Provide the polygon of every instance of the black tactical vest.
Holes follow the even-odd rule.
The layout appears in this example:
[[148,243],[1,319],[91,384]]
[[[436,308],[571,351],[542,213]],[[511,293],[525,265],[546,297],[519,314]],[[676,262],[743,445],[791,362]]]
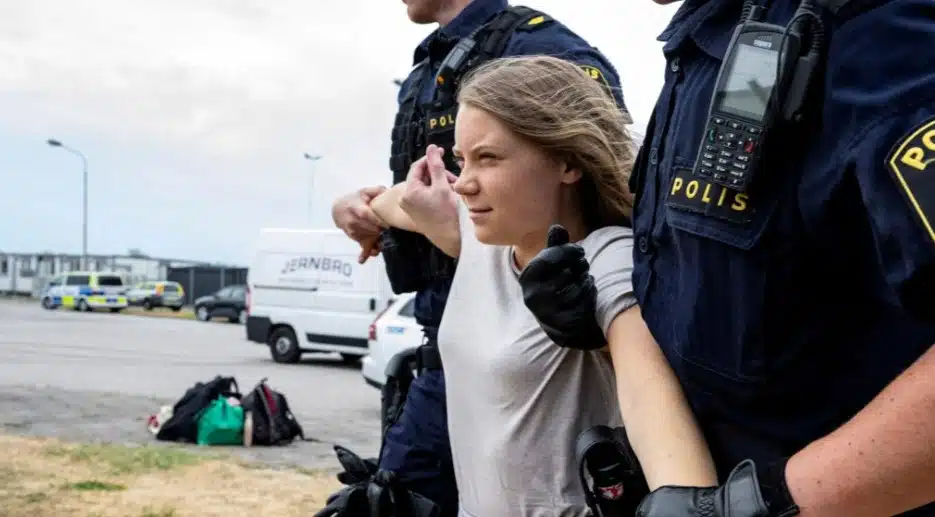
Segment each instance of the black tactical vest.
[[[468,36],[459,40],[442,61],[434,78],[436,84],[435,92],[430,102],[422,103],[420,99],[426,76],[425,70],[419,70],[402,98],[392,132],[392,144],[389,164],[393,174],[393,185],[405,181],[411,164],[423,156],[428,145],[435,144],[445,149],[444,161],[448,170],[457,175],[460,171],[451,152],[454,142],[454,125],[457,108],[456,93],[462,77],[470,70],[490,60],[501,56],[514,31],[532,31],[548,26],[553,19],[540,12],[523,6],[512,6],[493,17]],[[391,227],[381,235],[382,254],[392,288],[395,293],[422,291],[454,276],[455,260],[439,250],[420,234]],[[436,326],[441,308],[429,308],[417,303],[417,321],[424,326]],[[427,57],[418,67],[432,66]]]
[[[535,30],[549,25],[551,18],[540,12],[524,6],[513,6],[499,13],[468,36],[460,39],[442,62],[435,76],[436,88],[432,101],[425,104],[420,103],[420,96],[425,84],[425,72],[420,70],[416,79],[411,82],[401,101],[392,132],[391,156],[389,162],[394,184],[404,181],[412,163],[422,157],[428,144],[435,144],[446,149],[446,164],[451,172],[456,174],[460,172],[453,160],[451,149],[454,143],[454,124],[457,108],[455,95],[461,79],[465,73],[487,61],[501,56],[507,45],[513,32],[517,30]],[[430,66],[427,57],[418,67]]]

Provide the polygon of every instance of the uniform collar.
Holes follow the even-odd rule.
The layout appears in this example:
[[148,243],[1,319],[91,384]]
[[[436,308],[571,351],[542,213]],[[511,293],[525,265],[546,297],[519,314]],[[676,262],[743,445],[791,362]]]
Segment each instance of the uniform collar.
[[724,55],[743,8],[743,0],[685,0],[668,25],[656,39],[665,43],[662,51],[666,54],[674,52],[688,39],[692,39],[699,48],[716,59],[721,59]]
[[435,30],[419,44],[414,53],[413,64],[417,64],[428,57],[436,58],[440,53],[443,58],[457,42],[461,38],[466,37],[489,20],[495,15],[506,10],[509,6],[507,0],[473,0],[454,18],[447,24]]

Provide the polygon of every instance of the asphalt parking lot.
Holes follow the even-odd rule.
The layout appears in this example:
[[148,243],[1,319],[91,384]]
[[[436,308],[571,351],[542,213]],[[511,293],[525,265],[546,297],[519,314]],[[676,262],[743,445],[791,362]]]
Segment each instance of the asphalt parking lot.
[[344,366],[337,357],[305,355],[302,364],[284,365],[273,363],[265,347],[246,341],[242,325],[103,313],[79,313],[63,310],[45,311],[37,304],[0,300],[0,433],[58,437],[67,440],[143,443],[156,442],[146,428],[146,418],[164,404],[173,404],[194,382],[208,380],[219,374],[235,376],[245,394],[264,376],[273,388],[285,394],[306,435],[321,442],[303,442],[284,447],[229,448],[234,454],[276,465],[295,465],[310,468],[337,468],[331,443],[340,443],[365,456],[375,456],[379,446],[380,393],[364,383],[358,367]]

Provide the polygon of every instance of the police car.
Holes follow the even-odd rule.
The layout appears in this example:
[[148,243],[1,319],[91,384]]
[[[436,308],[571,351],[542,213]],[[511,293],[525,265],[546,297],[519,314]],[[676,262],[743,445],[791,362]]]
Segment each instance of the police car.
[[184,304],[185,298],[185,293],[182,285],[177,282],[171,281],[153,281],[138,284],[126,292],[127,299],[130,305],[139,306],[148,311],[158,307],[165,307],[170,309],[175,312],[180,311]]
[[41,304],[43,308],[51,310],[61,307],[82,311],[90,311],[98,309],[107,309],[113,312],[118,312],[126,308],[128,304],[125,294],[127,287],[122,276],[115,273],[93,272],[82,272],[76,271],[62,274],[51,279],[44,290],[41,299]]

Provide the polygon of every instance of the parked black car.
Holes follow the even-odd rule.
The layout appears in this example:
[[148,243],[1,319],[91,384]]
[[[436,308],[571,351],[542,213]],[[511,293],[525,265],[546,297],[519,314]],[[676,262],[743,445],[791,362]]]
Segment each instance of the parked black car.
[[210,295],[204,296],[195,300],[193,306],[196,318],[201,321],[208,321],[216,317],[223,317],[234,323],[243,323],[247,320],[246,299],[246,285],[233,285],[225,287]]

